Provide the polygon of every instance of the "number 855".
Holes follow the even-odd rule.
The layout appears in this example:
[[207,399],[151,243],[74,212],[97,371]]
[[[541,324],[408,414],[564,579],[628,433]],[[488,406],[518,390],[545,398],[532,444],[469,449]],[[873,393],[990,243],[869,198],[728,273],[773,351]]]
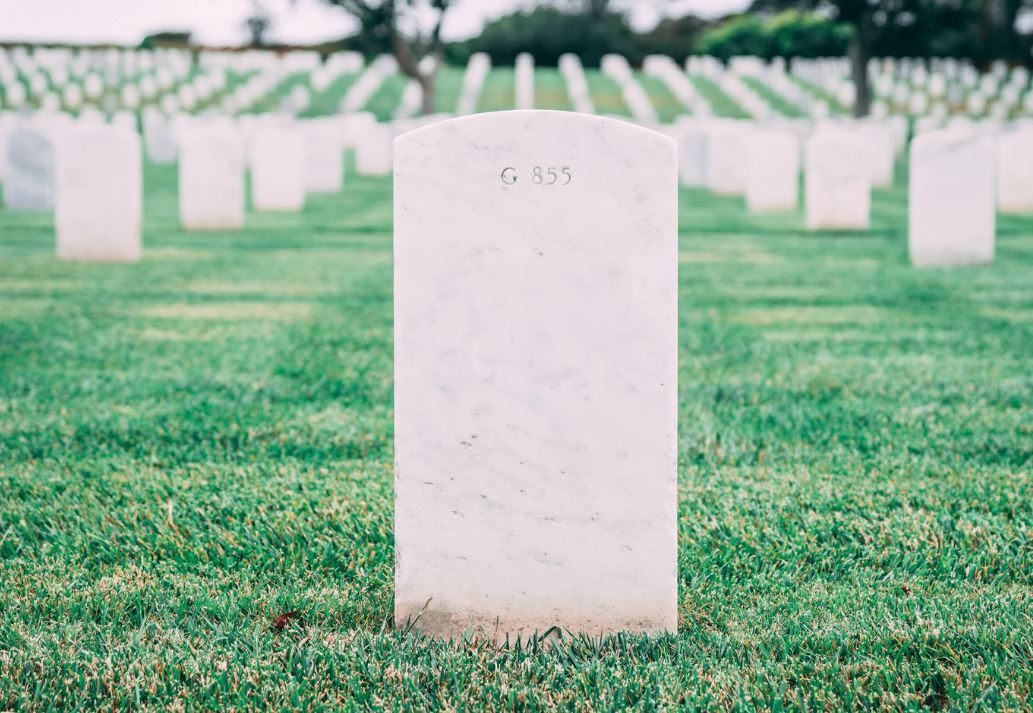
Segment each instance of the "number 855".
[[[535,166],[532,172],[531,183],[534,185],[545,185],[550,186],[558,184],[564,187],[572,182],[572,174],[569,167],[547,167]],[[502,182],[507,185],[512,185],[517,183],[519,177],[516,169],[511,167],[503,170],[501,177]]]

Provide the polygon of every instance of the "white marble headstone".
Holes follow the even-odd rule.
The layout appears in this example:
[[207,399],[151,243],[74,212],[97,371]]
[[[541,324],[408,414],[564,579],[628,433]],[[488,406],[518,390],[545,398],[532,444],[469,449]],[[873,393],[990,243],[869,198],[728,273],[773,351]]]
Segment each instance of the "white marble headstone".
[[232,230],[244,227],[245,191],[244,143],[239,133],[225,126],[190,126],[185,129],[179,139],[179,194],[181,223],[186,230]]
[[394,133],[390,126],[378,123],[368,127],[364,130],[360,140],[355,147],[356,173],[365,176],[387,176],[391,174]]
[[706,185],[707,171],[707,163],[709,140],[709,133],[704,123],[694,119],[689,119],[675,124],[671,130],[670,135],[678,141],[679,149],[679,172],[681,183],[686,186],[693,187],[698,187]]
[[706,167],[707,172],[706,183],[708,189],[717,195],[741,195],[745,192],[748,142],[751,126],[749,122],[730,120],[718,120],[710,123],[708,134],[708,145]]
[[399,137],[395,147],[395,253],[396,621],[440,637],[525,638],[553,627],[596,635],[612,631],[662,632],[676,629],[677,143],[665,136],[621,121],[568,112],[516,111],[477,115],[435,124]]
[[58,257],[65,260],[137,261],[141,256],[142,204],[142,172],[140,139],[136,133],[123,128],[105,125],[89,125],[66,132],[58,142],[55,159],[55,222]]
[[805,154],[805,207],[807,228],[811,230],[859,230],[868,228],[870,217],[871,187],[871,172],[867,157],[870,143],[856,132],[837,129],[821,129],[815,133],[807,143]]
[[14,125],[7,137],[4,183],[4,201],[7,209],[27,211],[50,211],[53,207],[53,132],[41,127],[26,123]]
[[767,129],[754,131],[749,140],[746,173],[746,201],[748,209],[753,212],[791,211],[796,209],[798,205],[800,170],[800,148],[796,136],[788,131],[779,129]]
[[1033,128],[1024,128],[999,135],[997,142],[998,150],[997,165],[998,207],[1000,211],[1014,213],[1033,213]]
[[335,120],[329,119],[309,120],[301,124],[304,138],[305,185],[307,192],[317,194],[333,194],[342,191],[344,179],[343,147],[339,128]]
[[260,211],[282,211],[297,212],[304,208],[306,193],[306,159],[304,138],[296,127],[259,127],[255,132],[251,142],[251,189],[254,209]]
[[991,138],[966,129],[947,129],[920,135],[911,144],[909,204],[909,252],[912,263],[918,266],[946,266],[987,263],[993,260],[995,236],[994,144]]

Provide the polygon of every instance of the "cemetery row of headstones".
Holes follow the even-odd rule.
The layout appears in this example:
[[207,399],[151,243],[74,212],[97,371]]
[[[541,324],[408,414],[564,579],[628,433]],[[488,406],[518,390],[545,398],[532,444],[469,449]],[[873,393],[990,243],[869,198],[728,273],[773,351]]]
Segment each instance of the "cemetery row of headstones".
[[[358,55],[342,53],[323,61],[315,53],[202,53],[193,64],[188,53],[44,50],[0,52],[0,86],[14,73],[19,87],[27,76],[29,85],[100,77],[101,88],[143,85],[148,78],[171,92],[142,107],[139,117],[146,157],[158,163],[180,160],[183,223],[188,227],[239,226],[243,221],[243,181],[226,179],[227,199],[215,201],[218,190],[191,191],[209,176],[243,175],[234,164],[249,165],[255,177],[253,199],[257,209],[298,209],[306,193],[342,190],[342,148],[354,148],[358,173],[378,176],[390,172],[392,138],[445,115],[412,119],[420,108],[420,87],[414,80],[407,85],[392,123],[380,124],[370,115],[359,111],[398,68],[394,59],[384,55],[366,66]],[[660,124],[648,94],[623,56],[607,55],[601,72],[615,81],[636,122],[676,137],[680,148],[680,174],[685,186],[705,186],[716,194],[742,196],[751,212],[797,209],[801,172],[806,225],[813,229],[865,229],[869,222],[871,190],[892,184],[896,160],[907,150],[908,119],[900,114],[863,121],[827,118],[837,95],[847,104],[841,85],[842,61],[795,62],[790,73],[784,63],[737,57],[726,66],[709,57],[690,57],[683,71],[668,57],[648,57],[642,71],[661,80],[688,112],[671,124]],[[82,108],[74,122],[70,114],[52,111],[20,116],[0,113],[0,180],[8,182],[6,203],[11,207],[53,207],[58,192],[56,138],[73,126],[104,126],[104,114],[95,108]],[[953,117],[954,136],[970,134],[988,137],[993,156],[993,199],[1000,211],[1030,211],[1027,125]],[[916,63],[882,61],[871,64],[876,77],[903,75],[927,82],[942,76],[972,86],[971,67],[962,63],[934,63],[931,69]],[[301,121],[292,118],[309,107],[310,89],[325,90],[344,76],[350,83],[339,102],[339,116]],[[491,64],[485,55],[474,55],[467,66],[458,105],[465,114],[475,110]],[[577,111],[595,110],[583,67],[576,56],[565,55],[559,65]],[[534,60],[526,53],[517,58],[515,101],[519,109],[534,107]],[[724,92],[751,120],[716,118],[706,93]],[[1027,74],[997,68],[977,84],[1015,86],[1030,82]],[[113,114],[110,123],[132,134],[137,130],[137,115],[123,111]],[[205,134],[206,140],[224,147],[194,161],[191,150]],[[38,132],[31,141],[5,139],[28,124]],[[239,155],[225,174],[205,162]],[[298,161],[281,167],[263,154],[292,154]],[[209,203],[223,206],[223,217],[205,217]],[[914,125],[919,135],[934,128],[924,117]],[[934,151],[924,141],[912,150],[917,157]],[[210,101],[217,110],[203,110],[198,101]],[[48,149],[27,151],[24,147],[46,143]],[[243,107],[256,108],[260,113],[240,113]],[[278,90],[280,102],[266,101]],[[171,96],[179,103],[163,106]]]
[[54,211],[59,256],[67,259],[136,260],[141,254],[143,158],[146,152],[155,163],[178,161],[180,222],[186,230],[240,230],[245,218],[245,173],[250,169],[252,205],[256,211],[301,211],[307,195],[340,193],[344,187],[344,157],[346,149],[354,150],[356,172],[366,176],[390,176],[395,131],[406,131],[426,120],[396,125],[379,124],[372,115],[361,113],[309,120],[290,120],[274,115],[234,120],[228,117],[179,117],[175,120],[154,117],[145,122],[143,139],[134,129],[116,124],[76,122],[63,115],[19,116],[0,126],[2,164],[0,175],[5,208],[16,211]]

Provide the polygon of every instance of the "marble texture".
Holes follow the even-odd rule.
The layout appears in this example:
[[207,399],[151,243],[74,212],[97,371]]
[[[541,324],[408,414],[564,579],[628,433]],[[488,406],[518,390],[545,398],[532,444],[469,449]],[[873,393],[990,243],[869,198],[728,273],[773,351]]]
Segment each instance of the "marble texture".
[[749,139],[746,173],[746,203],[750,212],[765,212],[794,211],[798,205],[800,170],[800,146],[795,136],[788,131],[777,129],[755,130]]
[[870,143],[855,131],[843,129],[821,128],[807,142],[805,154],[805,223],[809,230],[863,230],[868,228],[870,219],[871,169],[867,159]]
[[245,190],[244,141],[238,132],[222,125],[208,126],[187,124],[179,135],[179,195],[181,224],[187,230],[235,230],[243,227],[245,212]]
[[912,141],[911,152],[909,198],[909,252],[912,264],[919,266],[949,266],[990,263],[994,255],[996,210],[995,197],[994,143],[991,138],[966,129],[947,129],[923,134]]
[[344,156],[339,127],[334,119],[316,119],[303,122],[302,127],[304,145],[305,191],[314,194],[334,194],[342,191],[344,183]]
[[997,186],[998,208],[1001,212],[1014,213],[1033,213],[1033,128],[1022,128],[1017,130],[1001,134],[997,140],[998,149],[997,160]]
[[571,112],[514,111],[477,115],[435,124],[397,138],[395,149],[395,255],[396,621],[439,637],[525,638],[554,626],[590,634],[619,631],[656,632],[676,630],[677,154],[673,139],[625,122]]
[[306,143],[301,133],[296,127],[284,126],[266,126],[256,128],[250,142],[251,186],[253,207],[258,211],[298,212],[304,208],[306,196]]
[[104,125],[88,125],[66,132],[57,143],[55,158],[55,223],[58,257],[67,260],[127,262],[139,260],[142,252],[141,238],[143,205],[141,144],[137,133],[120,127]]
[[53,190],[53,131],[26,121],[14,125],[7,135],[4,183],[4,204],[9,210],[46,212],[52,210],[54,205]]

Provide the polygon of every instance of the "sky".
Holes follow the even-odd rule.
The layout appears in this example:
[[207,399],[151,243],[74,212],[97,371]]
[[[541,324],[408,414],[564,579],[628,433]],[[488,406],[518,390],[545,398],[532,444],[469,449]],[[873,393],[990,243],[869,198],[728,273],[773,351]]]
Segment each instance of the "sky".
[[[191,30],[197,42],[219,45],[239,44],[245,37],[244,21],[256,1],[262,4],[274,20],[270,37],[274,41],[301,44],[339,38],[353,32],[354,25],[346,13],[319,0],[146,0],[0,0],[0,41],[52,41],[56,42],[137,44],[147,33],[163,30]],[[716,16],[744,8],[750,0],[614,0],[629,13],[633,23],[639,29],[651,28],[664,14],[678,16],[691,12],[707,16]],[[534,0],[459,0],[448,16],[443,32],[448,40],[458,40],[477,34],[487,20],[534,5]]]

